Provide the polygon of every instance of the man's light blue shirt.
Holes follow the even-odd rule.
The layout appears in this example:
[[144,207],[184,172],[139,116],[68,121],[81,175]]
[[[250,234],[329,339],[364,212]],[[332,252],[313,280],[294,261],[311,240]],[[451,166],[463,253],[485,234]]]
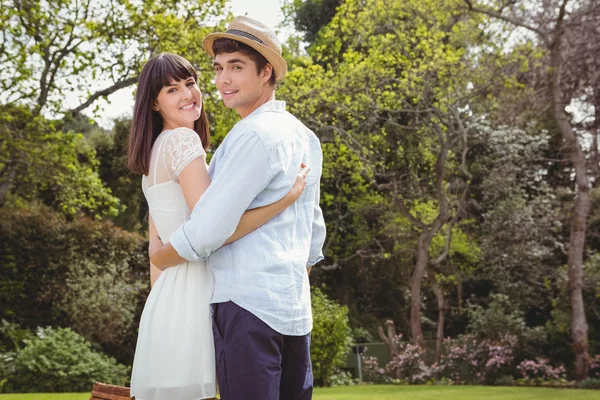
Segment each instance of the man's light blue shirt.
[[[322,157],[320,142],[313,132],[285,110],[285,102],[272,100],[264,104],[234,126],[215,153],[210,163],[209,172],[212,182],[192,211],[190,220],[170,236],[170,243],[183,258],[194,261],[208,258],[215,277],[215,287],[212,303],[232,301],[258,317],[280,334],[300,336],[308,334],[312,329],[312,319],[309,282],[306,269],[323,259],[322,250],[325,238],[325,225],[319,204]],[[303,161],[311,168],[305,190],[296,202],[255,231],[228,245],[222,245],[234,232],[243,213],[247,210],[271,204],[282,198],[291,190]]]

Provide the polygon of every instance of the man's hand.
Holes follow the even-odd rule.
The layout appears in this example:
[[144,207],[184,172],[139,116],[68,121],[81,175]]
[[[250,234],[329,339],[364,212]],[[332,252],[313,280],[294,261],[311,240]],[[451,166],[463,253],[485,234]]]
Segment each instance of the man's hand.
[[150,260],[158,269],[163,270],[169,267],[177,265],[182,263],[186,261],[186,260],[179,256],[179,255],[171,245],[169,244],[164,245],[159,236],[154,237],[150,238],[148,253],[149,253]]

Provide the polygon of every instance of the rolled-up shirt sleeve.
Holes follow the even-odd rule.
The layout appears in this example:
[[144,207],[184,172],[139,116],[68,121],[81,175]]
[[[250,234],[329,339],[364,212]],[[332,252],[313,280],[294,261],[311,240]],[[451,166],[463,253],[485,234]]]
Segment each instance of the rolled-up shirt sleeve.
[[264,190],[275,175],[269,150],[265,146],[259,135],[249,130],[239,135],[227,150],[227,154],[219,162],[219,172],[215,177],[192,211],[190,219],[170,235],[170,243],[180,256],[190,261],[196,261],[205,259],[214,251],[221,247],[224,243],[234,232],[242,216],[257,195]]
[[323,248],[326,236],[326,227],[322,211],[319,204],[320,198],[320,179],[315,192],[314,207],[314,216],[312,230],[311,243],[307,267],[311,267],[324,259],[323,252]]

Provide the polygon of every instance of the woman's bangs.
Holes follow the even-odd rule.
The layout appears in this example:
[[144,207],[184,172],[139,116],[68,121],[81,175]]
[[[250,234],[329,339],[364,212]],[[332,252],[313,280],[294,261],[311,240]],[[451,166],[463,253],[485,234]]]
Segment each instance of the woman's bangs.
[[155,76],[156,78],[153,83],[154,89],[157,94],[162,88],[169,85],[175,81],[185,80],[191,77],[196,80],[196,74],[192,66],[184,59],[174,55],[166,54],[161,56],[157,62]]

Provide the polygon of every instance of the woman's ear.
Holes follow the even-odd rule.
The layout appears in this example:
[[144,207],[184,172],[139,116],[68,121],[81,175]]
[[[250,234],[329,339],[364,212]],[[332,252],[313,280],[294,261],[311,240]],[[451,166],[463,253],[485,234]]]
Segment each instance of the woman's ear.
[[153,111],[158,111],[156,112],[160,111],[160,108],[159,108],[157,103],[155,102],[152,108]]

